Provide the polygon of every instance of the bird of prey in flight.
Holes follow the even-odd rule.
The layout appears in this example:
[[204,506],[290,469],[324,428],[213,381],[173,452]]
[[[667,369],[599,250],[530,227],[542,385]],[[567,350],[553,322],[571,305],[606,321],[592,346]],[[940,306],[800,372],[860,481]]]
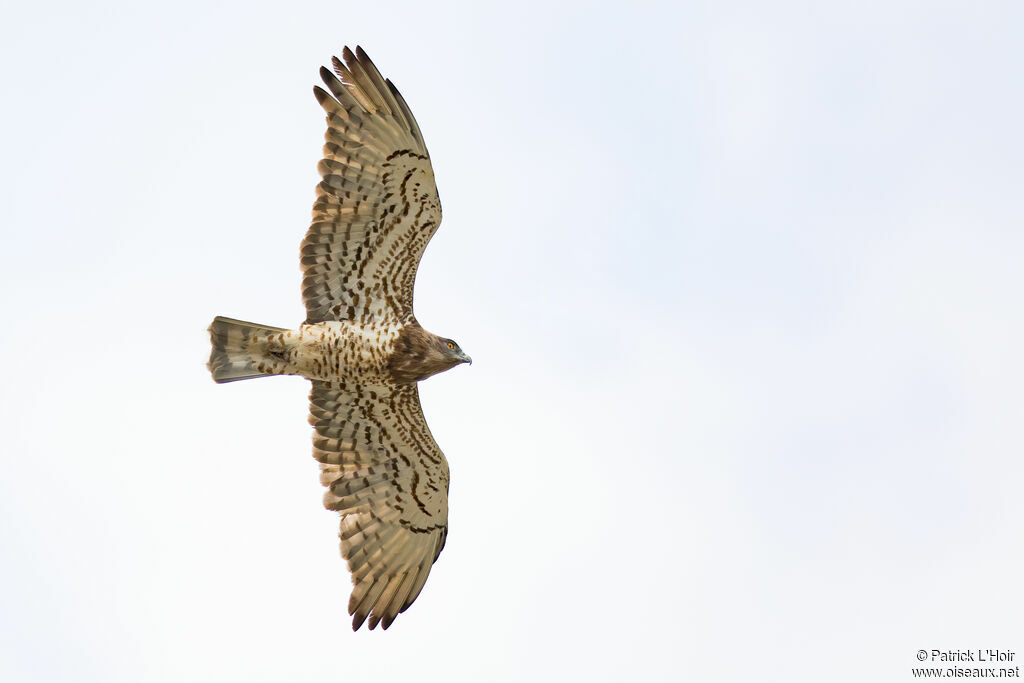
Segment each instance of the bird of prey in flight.
[[441,222],[441,209],[428,152],[418,126],[406,102],[390,80],[385,80],[361,47],[354,52],[345,47],[342,60],[333,58],[333,72],[323,67],[319,73],[327,89],[314,86],[314,94],[327,115],[326,140],[310,226],[301,245],[302,293],[308,315],[296,329],[277,328],[216,316],[209,329],[213,349],[207,366],[218,383],[275,375],[298,375],[312,380],[310,420],[314,428],[313,455],[319,463],[326,508],[340,512],[341,552],[351,572],[353,588],[348,605],[354,631],[368,618],[371,630],[381,623],[385,629],[416,599],[445,543],[447,532],[449,467],[427,426],[418,395],[418,381],[471,360],[454,340],[426,332],[413,315],[413,293],[417,267],[426,246]]

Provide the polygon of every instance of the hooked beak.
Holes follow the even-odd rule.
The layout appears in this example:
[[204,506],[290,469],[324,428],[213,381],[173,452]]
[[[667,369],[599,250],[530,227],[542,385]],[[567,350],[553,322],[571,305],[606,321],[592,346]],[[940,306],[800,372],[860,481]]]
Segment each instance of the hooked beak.
[[461,355],[461,362],[465,363],[472,364],[472,358],[463,352]]

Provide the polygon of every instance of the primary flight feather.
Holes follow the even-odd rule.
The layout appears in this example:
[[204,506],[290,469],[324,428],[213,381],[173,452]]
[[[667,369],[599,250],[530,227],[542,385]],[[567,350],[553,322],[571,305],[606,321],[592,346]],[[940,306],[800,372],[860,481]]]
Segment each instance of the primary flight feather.
[[413,292],[418,262],[441,220],[441,209],[428,153],[417,123],[397,88],[382,76],[361,47],[354,52],[345,47],[342,60],[333,59],[334,70],[320,69],[325,88],[313,89],[328,118],[312,222],[301,245],[302,291],[308,317],[297,329],[276,328],[217,316],[210,327],[212,350],[208,366],[217,383],[274,375],[299,375],[312,380],[310,423],[314,426],[313,454],[320,464],[325,506],[341,514],[341,552],[352,574],[353,589],[347,606],[356,630],[367,620],[372,630],[380,622],[385,629],[418,597],[447,536],[449,465],[430,433],[419,402],[417,382],[470,360],[454,341],[423,330],[413,314]]

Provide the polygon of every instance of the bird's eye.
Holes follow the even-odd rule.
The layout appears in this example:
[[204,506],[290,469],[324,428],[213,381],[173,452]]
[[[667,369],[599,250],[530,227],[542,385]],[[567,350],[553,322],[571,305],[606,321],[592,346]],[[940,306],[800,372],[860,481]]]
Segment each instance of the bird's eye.
[[448,342],[447,345],[449,349],[454,350],[455,348],[455,346],[453,342]]

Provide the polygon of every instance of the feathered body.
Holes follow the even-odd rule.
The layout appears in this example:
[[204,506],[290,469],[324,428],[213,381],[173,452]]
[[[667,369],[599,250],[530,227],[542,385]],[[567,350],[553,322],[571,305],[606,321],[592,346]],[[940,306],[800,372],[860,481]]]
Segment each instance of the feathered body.
[[327,132],[312,222],[301,245],[302,292],[307,312],[306,322],[294,329],[277,328],[217,316],[210,327],[212,349],[208,367],[218,383],[272,375],[298,375],[312,380],[310,422],[314,427],[313,454],[320,464],[325,506],[341,513],[341,550],[352,574],[353,588],[347,607],[355,630],[368,618],[371,629],[381,622],[385,628],[416,599],[447,538],[449,468],[446,459],[429,432],[419,401],[417,382],[459,364],[471,362],[454,341],[427,332],[417,323],[412,306],[416,270],[425,247],[441,221],[441,210],[429,157],[419,129],[403,97],[379,73],[364,51],[344,49],[344,62],[334,59],[334,73],[320,69],[327,90],[316,87],[313,92],[327,114]]
[[[272,328],[218,316],[210,327],[215,349],[209,364],[214,380],[221,383],[267,375],[298,375],[311,379],[327,381],[349,380],[354,382],[404,384],[416,382],[466,361],[460,354],[446,352],[447,344],[452,342],[426,331],[414,320],[407,323],[334,321],[302,325],[294,330]],[[237,368],[240,363],[246,370],[239,375]],[[228,341],[233,335],[238,341],[233,344]]]

